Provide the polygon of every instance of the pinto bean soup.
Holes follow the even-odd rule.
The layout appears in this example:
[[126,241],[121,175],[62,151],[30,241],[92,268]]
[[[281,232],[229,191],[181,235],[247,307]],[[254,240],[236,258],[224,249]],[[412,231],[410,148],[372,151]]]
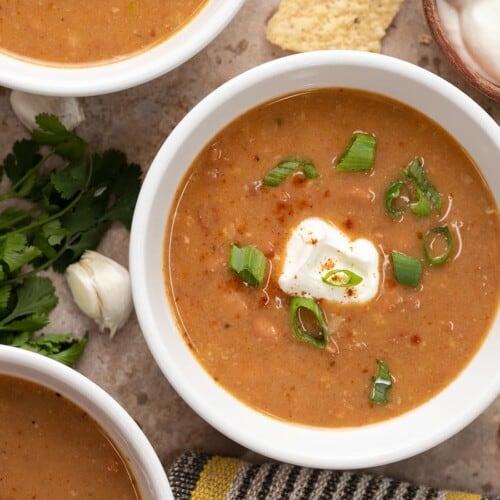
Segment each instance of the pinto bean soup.
[[97,0],[74,1],[54,0],[5,0],[0,3],[0,49],[16,56],[46,63],[76,64],[105,62],[122,59],[138,52],[146,50],[171,36],[189,21],[205,4],[207,0],[116,0],[112,2]]
[[[326,427],[359,426],[394,417],[426,402],[453,381],[479,348],[498,310],[500,270],[500,228],[497,205],[481,174],[461,146],[442,128],[421,113],[389,98],[361,91],[337,88],[313,90],[277,99],[250,110],[219,132],[197,157],[178,190],[166,229],[164,271],[167,293],[187,343],[210,375],[235,397],[262,412],[287,421]],[[289,240],[300,224],[313,217],[334,226],[352,242],[363,237],[377,253],[378,284],[372,299],[363,302],[349,301],[363,281],[362,273],[353,269],[340,268],[340,282],[328,282],[327,269],[335,269],[335,257],[325,268],[325,275],[317,276],[318,290],[329,286],[342,286],[347,298],[344,302],[324,299],[306,291],[290,294],[280,286],[285,263],[290,254]],[[240,271],[232,256],[233,247],[258,249],[265,264],[264,278],[258,284]],[[275,166],[278,182],[268,184],[263,180]],[[355,143],[358,136],[367,139],[368,146]],[[254,265],[248,257],[247,272]]]
[[2,427],[0,442],[0,499],[41,499],[98,498],[128,500],[138,500],[140,495],[126,464],[109,438],[95,421],[84,411],[56,392],[28,381],[5,375],[0,375],[0,420]]

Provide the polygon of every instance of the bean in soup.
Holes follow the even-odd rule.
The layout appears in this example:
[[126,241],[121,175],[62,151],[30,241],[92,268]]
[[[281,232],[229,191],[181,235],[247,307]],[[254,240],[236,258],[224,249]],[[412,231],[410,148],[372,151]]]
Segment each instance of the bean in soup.
[[496,202],[472,160],[446,131],[422,114],[394,100],[366,92],[338,88],[314,90],[277,99],[252,109],[220,131],[196,158],[178,190],[166,230],[164,270],[167,292],[187,342],[211,376],[239,399],[262,412],[289,421],[325,427],[357,426],[388,419],[422,404],[444,389],[466,366],[483,341],[498,310],[500,269],[499,256],[500,226]]

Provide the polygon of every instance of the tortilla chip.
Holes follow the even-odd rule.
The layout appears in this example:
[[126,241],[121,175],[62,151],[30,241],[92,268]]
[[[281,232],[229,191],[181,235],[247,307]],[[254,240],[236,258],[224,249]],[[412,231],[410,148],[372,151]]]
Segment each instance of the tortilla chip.
[[361,50],[375,52],[381,52],[381,40],[384,36],[388,27],[398,11],[403,0],[282,0],[278,10],[268,22],[267,31],[267,39],[272,43],[286,50],[301,52],[316,50],[337,49]]

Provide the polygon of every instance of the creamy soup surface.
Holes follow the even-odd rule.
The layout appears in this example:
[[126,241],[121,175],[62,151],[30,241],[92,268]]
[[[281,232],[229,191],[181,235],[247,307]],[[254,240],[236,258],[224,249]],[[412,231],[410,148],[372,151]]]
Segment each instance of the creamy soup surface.
[[[321,89],[294,95],[261,105],[237,119],[216,135],[198,156],[181,184],[167,225],[164,268],[167,291],[188,344],[212,377],[241,401],[277,418],[318,426],[357,426],[394,417],[431,399],[458,375],[480,346],[498,309],[500,272],[499,257],[500,225],[495,201],[477,169],[461,147],[437,124],[405,105],[374,94],[344,89]],[[289,237],[301,222],[310,217],[318,217],[339,227],[350,239],[365,238],[378,250],[380,280],[376,296],[367,302],[342,304],[322,299],[317,301],[328,323],[328,345],[323,350],[300,340],[293,334],[289,312],[290,296],[279,287]],[[426,177],[442,195],[442,209],[422,218],[407,210],[401,217],[390,218],[384,203],[385,192],[414,157],[423,158]],[[228,266],[231,244],[255,246],[266,255],[268,275],[261,289],[248,286]],[[338,171],[335,165],[356,130],[375,135],[377,141],[374,165],[369,172]],[[434,266],[425,263],[422,238],[431,227],[448,226],[454,244],[448,262]],[[276,187],[263,187],[260,181],[279,161],[289,158],[305,158],[314,164],[320,176],[311,180],[298,171]],[[396,281],[390,257],[392,251],[402,252],[424,263],[421,279],[416,288]],[[389,367],[392,383],[386,404],[376,404],[370,397],[379,359]]]
[[205,4],[207,0],[87,0],[83,1],[45,0],[3,0],[0,4],[0,49],[18,56],[48,63],[59,63],[70,64],[102,62],[121,59],[137,52],[143,51],[171,36],[189,21]]
[[33,383],[9,376],[0,375],[0,420],[2,427],[0,438],[0,499],[67,499],[71,498],[137,500],[141,497],[126,465],[113,444],[94,420],[84,411],[57,393]]

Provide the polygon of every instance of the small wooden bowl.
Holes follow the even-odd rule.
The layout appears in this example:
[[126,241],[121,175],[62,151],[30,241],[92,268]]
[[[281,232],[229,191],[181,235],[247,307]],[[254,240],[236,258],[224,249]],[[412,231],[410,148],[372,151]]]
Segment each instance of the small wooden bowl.
[[497,101],[500,101],[500,86],[496,85],[476,72],[466,63],[455,49],[448,37],[442,24],[436,3],[436,0],[422,0],[424,13],[429,27],[437,44],[450,63],[469,84],[487,96]]

